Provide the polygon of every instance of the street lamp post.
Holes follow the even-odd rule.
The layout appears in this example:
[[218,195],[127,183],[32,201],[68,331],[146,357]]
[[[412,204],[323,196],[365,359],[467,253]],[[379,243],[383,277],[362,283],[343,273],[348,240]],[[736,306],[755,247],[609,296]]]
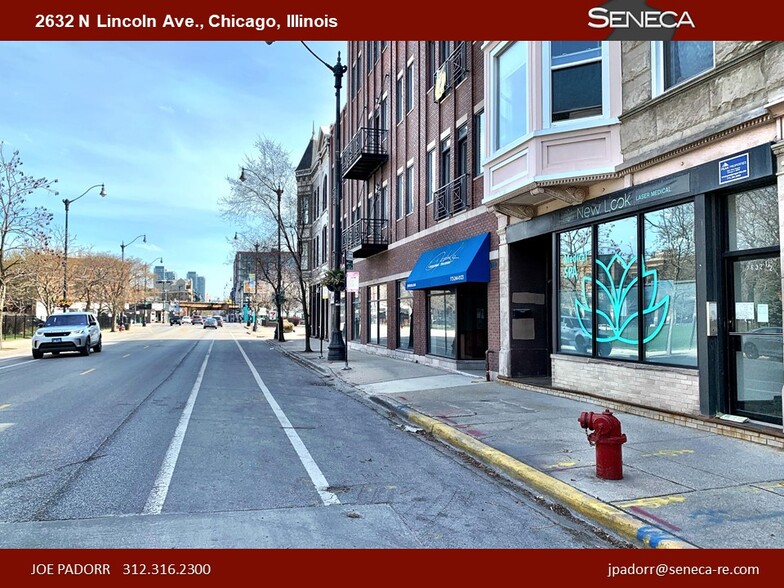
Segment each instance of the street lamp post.
[[[282,265],[281,242],[281,226],[282,222],[281,213],[281,202],[283,190],[280,186],[271,189],[275,192],[277,199],[277,213],[276,217],[277,231],[277,270],[275,296],[277,326],[276,331],[277,341],[284,342],[285,338],[283,332],[283,319],[281,309],[284,299],[282,288]],[[245,182],[247,178],[245,172],[249,171],[258,178],[261,183],[268,187],[267,183],[261,178],[251,169],[247,169],[243,167],[240,176],[240,181]]]
[[[340,154],[341,136],[340,113],[340,92],[342,85],[342,79],[348,68],[341,63],[339,51],[336,64],[330,65],[314,52],[310,48],[304,41],[299,41],[313,56],[333,73],[336,100],[335,113],[335,127],[334,150],[335,163],[334,168],[334,212],[333,269],[340,269],[342,258],[342,238],[341,219],[342,187],[341,152]],[[327,358],[329,361],[346,360],[346,347],[343,340],[340,325],[341,312],[340,307],[340,289],[335,289],[334,294],[332,329]],[[268,40],[266,44],[272,44]]]
[[[149,272],[145,271],[145,294],[144,301],[146,307],[147,297],[147,283],[148,273]],[[159,257],[147,263],[147,267],[158,261],[163,262],[163,257]],[[147,315],[147,310],[145,307],[145,311],[142,316],[143,319],[142,326],[146,326],[145,319],[145,315]],[[149,315],[148,318],[149,321]]]
[[146,234],[142,234],[134,238],[133,240],[126,244],[123,241],[121,244],[121,257],[123,264],[124,262],[124,254],[125,248],[133,243],[140,238],[143,238],[143,243],[146,243]]
[[68,226],[70,204],[78,200],[95,188],[101,187],[100,196],[105,198],[106,194],[104,184],[96,184],[87,189],[79,196],[73,199],[64,199],[63,202],[65,206],[65,226],[64,249],[63,272],[63,298],[62,302],[64,313],[68,310],[68,251],[69,231]]
[[255,252],[254,265],[254,302],[253,325],[252,329],[255,333],[257,331],[258,315],[258,262],[259,244],[257,241],[254,245]]
[[[146,243],[146,234],[136,236],[133,240],[126,244],[125,241],[121,242],[121,257],[122,287],[121,316],[123,316],[124,307],[126,302],[125,297],[126,284],[124,260],[124,254],[125,248],[141,238],[143,238],[143,243]],[[114,330],[112,327],[112,331]],[[135,310],[134,315],[135,317]]]

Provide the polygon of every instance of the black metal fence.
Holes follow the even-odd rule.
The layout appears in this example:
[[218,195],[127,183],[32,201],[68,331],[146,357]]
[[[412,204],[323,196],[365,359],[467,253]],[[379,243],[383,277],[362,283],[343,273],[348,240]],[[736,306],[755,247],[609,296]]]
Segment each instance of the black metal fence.
[[2,331],[3,339],[27,338],[31,338],[35,331],[42,323],[37,317],[31,315],[15,314],[5,313],[3,318]]
[[[42,325],[43,321],[32,315],[28,315],[5,313],[3,318],[2,331],[3,339],[31,338],[38,327]],[[101,330],[110,330],[112,326],[112,317],[103,314],[97,316],[98,322]]]

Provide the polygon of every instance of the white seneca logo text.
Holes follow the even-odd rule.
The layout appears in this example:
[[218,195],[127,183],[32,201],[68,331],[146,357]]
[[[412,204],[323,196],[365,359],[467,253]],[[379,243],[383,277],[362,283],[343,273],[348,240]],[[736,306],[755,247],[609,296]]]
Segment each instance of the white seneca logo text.
[[683,26],[696,27],[690,15],[687,11],[680,13],[672,11],[630,11],[610,10],[600,7],[594,7],[588,11],[589,20],[588,26],[592,28],[610,28],[619,29],[636,27],[645,29],[656,28],[677,28]]

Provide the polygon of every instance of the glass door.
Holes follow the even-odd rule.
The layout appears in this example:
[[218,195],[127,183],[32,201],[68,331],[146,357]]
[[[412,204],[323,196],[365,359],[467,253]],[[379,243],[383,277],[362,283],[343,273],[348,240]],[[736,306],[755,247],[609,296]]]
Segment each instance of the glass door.
[[784,383],[784,340],[782,335],[781,273],[779,256],[738,260],[732,262],[731,269],[733,280],[733,303],[731,308],[730,355],[734,362],[735,389],[731,402],[734,413],[764,422],[782,423],[782,387]]
[[775,186],[767,186],[728,196],[727,202],[728,236],[726,257],[728,340],[729,406],[732,413],[759,421],[782,424],[782,387],[784,383],[784,341],[782,337],[782,304],[780,247],[779,241],[777,192]]

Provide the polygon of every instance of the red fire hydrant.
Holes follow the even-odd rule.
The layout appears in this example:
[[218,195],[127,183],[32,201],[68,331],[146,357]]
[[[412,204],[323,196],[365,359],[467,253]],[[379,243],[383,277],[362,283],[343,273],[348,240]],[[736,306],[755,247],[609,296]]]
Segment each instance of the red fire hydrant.
[[593,429],[593,432],[587,435],[589,443],[596,446],[596,473],[599,478],[613,480],[623,479],[622,466],[622,445],[627,439],[625,434],[621,433],[621,422],[607,409],[602,413],[582,412],[578,420],[583,429]]

